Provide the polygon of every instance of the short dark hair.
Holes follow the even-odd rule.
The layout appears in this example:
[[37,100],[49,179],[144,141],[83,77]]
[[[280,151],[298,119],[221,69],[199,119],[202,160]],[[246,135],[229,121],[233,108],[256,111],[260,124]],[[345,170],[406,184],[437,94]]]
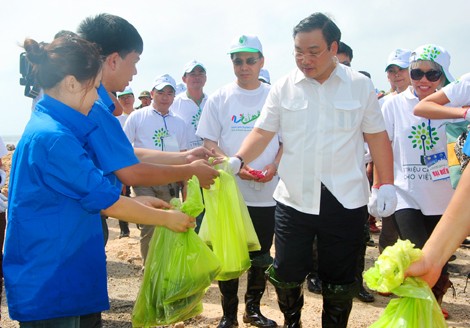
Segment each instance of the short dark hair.
[[95,16],[86,18],[80,24],[77,31],[79,35],[85,39],[98,45],[101,50],[101,54],[104,58],[116,52],[123,58],[134,51],[140,54],[143,52],[143,40],[135,27],[123,18],[114,15],[103,13]]
[[102,66],[102,62],[100,54],[96,46],[92,43],[78,37],[61,37],[54,39],[51,44],[39,43],[32,39],[26,39],[24,42],[24,47],[28,61],[32,64],[32,70],[34,78],[40,87],[47,90],[55,86],[67,76],[72,75],[81,83],[86,82],[93,83]]
[[300,21],[293,29],[293,37],[302,32],[310,32],[317,29],[320,29],[327,44],[329,48],[333,42],[337,42],[339,46],[341,36],[341,32],[337,25],[327,16],[325,14],[317,12],[318,13],[314,13]]
[[348,56],[350,59],[351,61],[353,58],[353,52],[352,48],[348,46],[348,45],[343,42],[340,42],[339,45],[337,53],[340,54],[342,53]]

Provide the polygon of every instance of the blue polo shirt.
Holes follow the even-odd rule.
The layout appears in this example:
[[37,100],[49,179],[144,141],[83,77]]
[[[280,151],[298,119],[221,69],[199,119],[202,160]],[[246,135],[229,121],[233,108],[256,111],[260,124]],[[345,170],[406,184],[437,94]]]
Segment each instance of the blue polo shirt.
[[100,215],[100,210],[109,207],[118,200],[120,189],[110,183],[96,166],[85,149],[91,134],[101,128],[86,116],[46,95],[35,108],[14,153],[10,176],[8,222],[5,241],[3,262],[6,294],[11,318],[20,322],[94,313],[109,309],[107,285],[106,263]]
[[98,90],[100,99],[96,101],[88,116],[99,128],[94,130],[89,134],[86,148],[96,166],[100,168],[105,176],[115,185],[121,189],[122,184],[114,173],[114,171],[139,163],[139,159],[135,156],[133,147],[126,136],[118,120],[112,113],[115,109],[115,105],[102,84]]

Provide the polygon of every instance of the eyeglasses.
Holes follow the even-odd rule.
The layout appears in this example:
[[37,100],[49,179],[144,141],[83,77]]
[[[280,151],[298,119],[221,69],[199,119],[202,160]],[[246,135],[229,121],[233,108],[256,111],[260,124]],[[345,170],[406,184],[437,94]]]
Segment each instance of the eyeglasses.
[[440,71],[434,70],[430,70],[425,72],[420,69],[414,69],[410,70],[410,75],[411,79],[416,80],[421,80],[425,75],[427,80],[431,82],[435,82],[439,80],[442,76],[442,72]]
[[244,60],[240,58],[236,58],[232,60],[232,61],[235,66],[241,66],[245,63],[250,66],[252,66],[256,64],[260,59],[260,57],[257,58],[253,57],[248,57],[244,62]]
[[323,51],[316,53],[310,53],[306,54],[299,52],[296,49],[294,52],[294,56],[296,60],[304,60],[305,58],[308,59],[316,59],[323,55],[328,49],[329,51],[329,47],[326,47]]

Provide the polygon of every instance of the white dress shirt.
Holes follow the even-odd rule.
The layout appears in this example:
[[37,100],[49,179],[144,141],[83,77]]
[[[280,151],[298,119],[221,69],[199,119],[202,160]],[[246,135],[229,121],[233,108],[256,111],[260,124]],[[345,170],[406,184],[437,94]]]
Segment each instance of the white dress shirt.
[[255,127],[273,132],[280,132],[285,147],[279,168],[280,181],[273,196],[276,200],[304,213],[319,214],[320,208],[321,182],[323,183],[345,208],[357,208],[367,204],[369,193],[369,186],[365,171],[364,150],[364,133],[378,133],[385,130],[384,122],[376,96],[374,87],[369,78],[343,65],[338,65],[329,77],[322,85],[315,80],[306,78],[300,70],[296,69],[274,84]]

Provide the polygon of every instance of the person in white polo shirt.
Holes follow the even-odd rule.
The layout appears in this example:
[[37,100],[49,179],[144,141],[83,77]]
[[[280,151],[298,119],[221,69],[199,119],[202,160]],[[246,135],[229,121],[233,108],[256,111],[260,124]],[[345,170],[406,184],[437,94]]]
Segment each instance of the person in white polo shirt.
[[294,43],[294,57],[298,68],[274,83],[254,128],[245,139],[240,148],[230,160],[235,171],[241,164],[250,162],[259,155],[277,134],[281,131],[284,150],[279,167],[280,180],[273,196],[277,202],[275,218],[275,257],[273,265],[268,271],[269,279],[276,289],[279,306],[284,315],[284,327],[301,327],[301,311],[304,301],[302,286],[306,276],[312,269],[312,246],[316,236],[318,244],[318,270],[322,285],[323,306],[322,317],[322,327],[346,328],[353,301],[358,289],[356,278],[357,259],[364,242],[364,232],[369,194],[369,185],[364,166],[364,141],[368,142],[382,185],[378,191],[378,205],[380,214],[385,217],[393,213],[397,200],[393,179],[392,152],[373,84],[366,76],[344,65],[340,65],[336,57],[342,32],[331,19],[322,13],[315,13],[300,21],[293,31]]
[[[174,79],[168,73],[157,77],[151,92],[152,98],[152,103],[148,106],[132,112],[127,119],[124,125],[124,131],[133,147],[173,152],[180,151],[188,150],[188,141],[186,131],[186,126],[183,120],[172,113],[169,109],[173,102],[175,96],[176,84]],[[166,185],[146,187],[142,186],[132,186],[133,193],[137,196],[143,195],[154,196],[163,200],[168,201],[177,196],[179,187],[177,183],[171,183]],[[141,225],[141,254],[144,268],[150,240],[153,234],[154,226]]]
[[[270,89],[269,85],[258,81],[260,70],[264,64],[263,49],[258,37],[250,35],[242,35],[232,42],[229,52],[236,80],[211,94],[206,103],[195,135],[204,139],[204,146],[210,149],[214,149],[219,156],[233,156],[241,144],[243,140],[253,128]],[[278,136],[271,140],[264,152],[253,158],[239,173],[237,177],[237,182],[245,201],[256,232],[261,245],[261,251],[250,252],[251,266],[248,272],[243,321],[257,327],[277,327],[277,323],[262,315],[260,309],[260,302],[266,286],[265,270],[272,262],[270,251],[273,239],[275,203],[272,196],[278,181],[277,168],[282,152]],[[223,316],[219,324],[218,328],[228,328],[238,326],[237,317],[238,301],[237,297],[239,278],[226,281],[219,281],[223,312]],[[250,173],[250,169],[262,171],[264,179]]]
[[187,89],[176,97],[170,109],[174,114],[180,117],[184,120],[188,127],[189,148],[191,149],[202,145],[203,143],[201,138],[196,135],[196,131],[202,111],[208,96],[204,93],[203,89],[207,80],[206,69],[203,64],[196,60],[192,60],[185,65],[182,80],[186,85]]
[[392,96],[400,93],[406,90],[411,83],[408,70],[409,64],[409,58],[411,54],[411,50],[402,48],[397,48],[390,53],[387,59],[387,64],[385,70],[391,88],[389,93],[383,97],[379,99],[379,103],[382,105],[385,100]]

